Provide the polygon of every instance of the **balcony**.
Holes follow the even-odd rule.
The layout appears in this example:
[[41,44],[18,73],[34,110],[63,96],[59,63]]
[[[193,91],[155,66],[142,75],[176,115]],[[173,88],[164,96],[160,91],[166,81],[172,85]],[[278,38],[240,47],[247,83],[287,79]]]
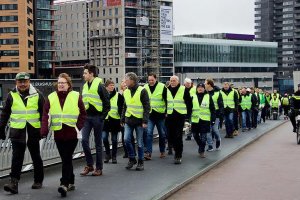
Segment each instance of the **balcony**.
[[37,3],[37,9],[53,10],[55,11],[59,9],[59,6],[57,5],[53,5],[45,4]]

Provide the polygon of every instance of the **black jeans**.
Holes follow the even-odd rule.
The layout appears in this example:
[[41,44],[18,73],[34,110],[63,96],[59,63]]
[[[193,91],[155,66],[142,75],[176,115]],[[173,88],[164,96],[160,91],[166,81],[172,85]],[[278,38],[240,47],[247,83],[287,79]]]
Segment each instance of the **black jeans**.
[[175,158],[180,158],[182,157],[183,147],[183,141],[182,137],[184,124],[185,120],[185,116],[184,115],[173,117],[175,116],[169,115],[166,121],[167,121],[168,137],[169,144],[171,144],[174,149],[175,153]]
[[202,153],[205,152],[205,148],[207,140],[207,134],[211,134],[210,133],[206,133],[194,132],[193,135],[195,140],[198,145],[199,149],[198,147],[198,153]]
[[[27,144],[28,149],[30,153],[33,162],[34,170],[34,182],[42,183],[44,178],[43,162],[40,154],[40,150],[39,139],[28,139]],[[19,180],[20,180],[20,177],[26,148],[26,144],[27,143],[14,141],[12,139],[12,158],[11,171],[10,176]]]
[[75,176],[73,172],[72,156],[74,152],[78,142],[77,138],[73,140],[69,140],[65,141],[57,140],[55,141],[62,161],[62,176],[60,180],[61,184],[67,187],[70,184],[74,184],[74,180]]

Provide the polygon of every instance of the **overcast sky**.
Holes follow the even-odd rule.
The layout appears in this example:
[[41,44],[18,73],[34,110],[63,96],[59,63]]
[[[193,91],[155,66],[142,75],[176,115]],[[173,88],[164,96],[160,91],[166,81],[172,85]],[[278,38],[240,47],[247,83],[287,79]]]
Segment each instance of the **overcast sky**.
[[228,33],[235,33],[254,34],[254,0],[173,0],[174,35],[197,33],[199,34],[210,33],[219,33],[223,32]]

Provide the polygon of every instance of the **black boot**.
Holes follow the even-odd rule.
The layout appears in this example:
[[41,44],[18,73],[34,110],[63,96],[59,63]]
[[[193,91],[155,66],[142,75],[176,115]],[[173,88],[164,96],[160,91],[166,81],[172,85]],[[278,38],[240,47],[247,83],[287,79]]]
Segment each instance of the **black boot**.
[[15,178],[11,178],[10,182],[9,184],[5,184],[4,186],[4,190],[11,193],[12,194],[17,194],[18,192],[18,180]]
[[111,155],[110,154],[106,154],[104,161],[104,163],[108,163],[111,158]]
[[127,163],[126,169],[131,169],[137,162],[138,161],[134,158],[129,158],[128,165]]
[[141,171],[144,170],[144,164],[143,160],[138,160],[138,163],[136,169],[137,171]]

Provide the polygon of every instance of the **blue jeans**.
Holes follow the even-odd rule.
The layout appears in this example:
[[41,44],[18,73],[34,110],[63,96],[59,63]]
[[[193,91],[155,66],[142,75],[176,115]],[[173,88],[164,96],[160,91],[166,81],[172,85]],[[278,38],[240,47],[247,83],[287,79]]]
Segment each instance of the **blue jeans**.
[[143,160],[144,159],[144,155],[143,146],[144,148],[143,139],[143,130],[144,130],[142,126],[131,126],[127,124],[125,124],[124,140],[125,142],[126,148],[128,152],[128,157],[130,158],[134,158],[135,156],[134,147],[132,144],[132,139],[134,129],[136,133],[136,138],[138,146],[138,158],[139,160]]
[[232,113],[228,113],[224,115],[225,120],[226,134],[228,136],[232,136],[233,134],[234,129],[233,118],[233,113],[231,112]]
[[218,118],[216,118],[215,123],[212,127],[211,125],[211,133],[208,133],[207,136],[207,142],[209,146],[213,146],[213,135],[216,139],[216,141],[221,141],[220,133],[219,128],[220,119]]
[[252,126],[251,117],[252,115],[250,110],[246,110],[242,111],[242,129],[251,128]]
[[118,132],[111,132],[112,149],[112,154],[110,154],[109,136],[109,132],[104,131],[102,132],[103,136],[102,136],[104,147],[105,147],[106,155],[112,155],[113,158],[116,157],[118,144]]
[[96,169],[98,169],[102,170],[103,168],[102,155],[103,151],[102,142],[102,131],[104,122],[105,121],[100,118],[100,116],[87,116],[84,126],[82,130],[82,145],[84,152],[86,160],[88,166],[93,166],[94,163],[89,144],[90,139],[89,141],[91,131],[93,128],[94,133],[94,137],[96,149]]
[[159,145],[160,151],[161,153],[165,152],[165,144],[166,136],[164,130],[164,126],[165,120],[163,119],[158,119],[154,121],[154,120],[149,119],[148,122],[147,139],[147,143],[146,141],[147,147],[146,145],[147,151],[147,153],[152,153],[153,135],[154,126],[156,125],[158,131],[159,137]]
[[198,145],[198,153],[202,153],[205,152],[205,148],[207,140],[207,135],[210,133],[199,133],[193,132],[193,135],[195,140]]

